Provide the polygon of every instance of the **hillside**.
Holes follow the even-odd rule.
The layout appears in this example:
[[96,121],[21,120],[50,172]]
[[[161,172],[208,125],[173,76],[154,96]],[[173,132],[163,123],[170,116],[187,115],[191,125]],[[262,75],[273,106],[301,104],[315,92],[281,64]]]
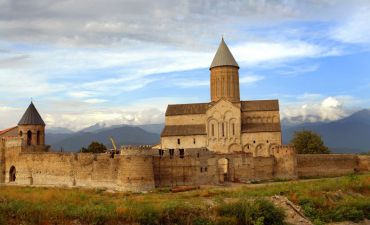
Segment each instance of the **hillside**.
[[289,143],[293,136],[295,131],[306,130],[312,130],[316,132],[321,135],[325,143],[333,152],[340,153],[357,153],[370,151],[370,110],[361,110],[345,118],[335,121],[324,123],[325,122],[311,123],[305,123],[293,126],[288,126],[283,124],[283,143]]
[[81,147],[85,147],[89,145],[92,141],[97,141],[102,143],[108,147],[108,148],[112,148],[110,137],[114,138],[118,146],[123,145],[150,145],[155,144],[159,142],[159,134],[152,133],[148,132],[143,129],[139,127],[124,126],[110,128],[97,130],[93,132],[78,132],[70,134],[47,134],[47,144],[50,144],[54,150],[60,150],[62,147],[64,151],[78,151]]

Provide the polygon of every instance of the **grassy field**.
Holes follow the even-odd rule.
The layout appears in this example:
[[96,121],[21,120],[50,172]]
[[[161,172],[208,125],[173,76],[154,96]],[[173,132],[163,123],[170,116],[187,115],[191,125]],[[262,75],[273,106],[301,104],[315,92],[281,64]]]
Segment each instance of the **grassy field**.
[[276,182],[267,184],[247,185],[226,188],[214,187],[204,187],[198,190],[179,193],[170,193],[168,189],[161,189],[151,193],[142,194],[130,193],[110,193],[104,190],[48,188],[5,186],[0,187],[0,224],[68,224],[176,224],[180,225],[193,224],[199,225],[204,224],[211,225],[232,224],[282,224],[283,212],[264,198],[275,195],[285,196],[291,201],[302,207],[304,214],[316,224],[323,224],[334,221],[359,221],[366,218],[370,219],[370,174],[364,175],[350,175],[345,177],[286,182]]

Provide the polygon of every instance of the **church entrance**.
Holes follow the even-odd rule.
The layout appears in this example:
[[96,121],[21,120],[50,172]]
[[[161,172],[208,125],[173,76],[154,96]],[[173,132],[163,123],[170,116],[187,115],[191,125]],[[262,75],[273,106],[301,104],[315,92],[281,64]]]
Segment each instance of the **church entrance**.
[[14,182],[16,179],[16,168],[13,166],[12,166],[9,171],[9,182]]
[[230,164],[228,159],[226,158],[222,158],[217,161],[218,168],[219,182],[222,183],[230,181]]

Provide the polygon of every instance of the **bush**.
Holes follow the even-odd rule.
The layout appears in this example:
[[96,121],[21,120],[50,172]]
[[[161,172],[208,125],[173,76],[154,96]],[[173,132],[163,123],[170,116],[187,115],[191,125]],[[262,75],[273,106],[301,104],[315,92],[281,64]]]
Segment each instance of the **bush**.
[[220,216],[235,217],[240,225],[255,225],[259,224],[280,225],[284,224],[284,218],[285,216],[283,211],[275,206],[269,201],[261,199],[258,199],[252,202],[244,200],[241,200],[235,203],[224,204],[220,206],[219,211]]
[[206,212],[203,212],[205,211],[195,207],[189,206],[182,204],[173,204],[175,205],[170,205],[164,208],[162,212],[161,219],[161,223],[159,224],[178,225],[190,225],[195,224],[196,221],[197,223],[198,224],[208,224],[206,223],[200,223],[206,221],[205,216],[201,214]]

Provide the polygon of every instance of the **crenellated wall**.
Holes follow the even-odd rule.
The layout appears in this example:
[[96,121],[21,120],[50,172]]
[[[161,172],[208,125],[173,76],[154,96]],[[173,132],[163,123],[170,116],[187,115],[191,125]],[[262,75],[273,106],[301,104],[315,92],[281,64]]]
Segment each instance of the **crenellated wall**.
[[110,154],[71,153],[47,152],[34,152],[26,151],[21,141],[13,141],[7,142],[3,141],[2,146],[7,146],[6,151],[4,147],[1,148],[5,160],[1,162],[0,168],[5,172],[1,182],[10,183],[12,167],[16,170],[15,174],[16,178],[12,184],[21,185],[52,186],[61,186],[72,187],[74,186],[87,187],[108,188],[123,191],[142,191],[154,189],[153,159],[151,155],[142,155],[140,156],[127,154],[125,155],[114,155],[113,159]]
[[353,173],[358,171],[359,159],[357,155],[349,154],[348,155],[342,154],[297,154],[297,169],[299,177],[315,177],[338,176]]
[[122,191],[145,191],[160,187],[167,187],[187,185],[215,185],[226,182],[248,182],[256,180],[289,179],[294,179],[298,177],[335,176],[370,170],[370,156],[346,155],[296,155],[294,148],[290,146],[273,146],[271,155],[254,157],[251,153],[240,151],[241,152],[223,153],[210,151],[205,148],[174,149],[172,153],[168,150],[151,149],[144,146],[138,148],[132,147],[122,148],[119,154],[62,153],[56,152],[37,151],[26,146],[22,138],[14,137],[1,139],[0,146],[0,182],[7,184],[45,186],[86,187],[107,188]]

